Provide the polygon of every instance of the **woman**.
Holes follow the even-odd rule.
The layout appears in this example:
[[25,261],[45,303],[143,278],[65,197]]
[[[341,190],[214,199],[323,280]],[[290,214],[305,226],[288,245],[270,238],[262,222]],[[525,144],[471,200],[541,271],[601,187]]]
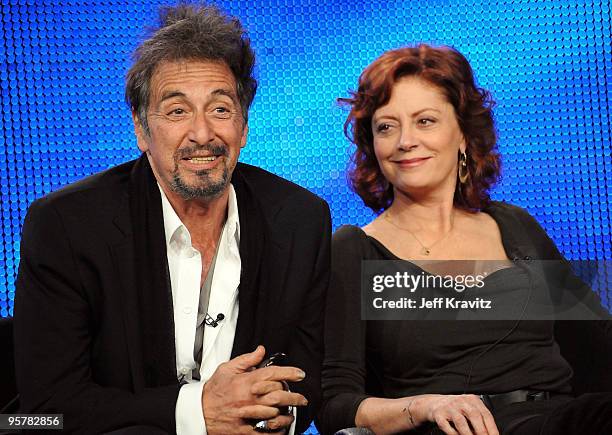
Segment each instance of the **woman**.
[[[500,171],[489,93],[475,86],[472,70],[466,59],[456,49],[421,46],[388,51],[370,65],[360,77],[358,91],[344,101],[351,109],[344,130],[357,147],[350,179],[355,192],[380,216],[364,227],[344,226],[334,234],[332,253],[332,281],[327,302],[326,353],[323,371],[324,402],[318,426],[326,434],[351,426],[366,427],[379,434],[422,429],[423,433],[474,434],[521,433],[539,433],[548,414],[572,403],[569,383],[572,373],[553,338],[553,321],[492,321],[483,326],[482,322],[386,321],[361,321],[360,288],[361,260],[487,260],[478,265],[497,264],[486,284],[499,291],[531,286],[530,259],[563,259],[538,223],[521,208],[490,201],[488,190],[497,181]],[[608,395],[588,405],[588,412],[607,416],[608,429],[612,412]]]

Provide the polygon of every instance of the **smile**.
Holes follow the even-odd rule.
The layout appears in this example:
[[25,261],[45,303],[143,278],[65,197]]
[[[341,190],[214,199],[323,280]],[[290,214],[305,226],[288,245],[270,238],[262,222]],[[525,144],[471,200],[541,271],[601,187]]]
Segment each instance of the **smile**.
[[393,162],[403,168],[410,168],[417,167],[422,165],[430,159],[432,157],[424,157],[420,158],[405,159],[393,161]]
[[180,160],[181,166],[190,171],[194,171],[211,170],[215,168],[222,162],[221,155],[211,155],[209,156],[197,156],[185,157]]
[[193,163],[205,163],[214,161],[218,156],[210,156],[208,157],[195,157],[187,158],[183,159]]

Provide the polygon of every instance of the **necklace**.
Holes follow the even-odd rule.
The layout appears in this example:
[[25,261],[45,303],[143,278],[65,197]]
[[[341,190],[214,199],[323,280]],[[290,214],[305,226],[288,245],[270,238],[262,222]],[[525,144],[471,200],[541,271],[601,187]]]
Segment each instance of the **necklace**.
[[452,230],[452,219],[451,222],[451,229],[447,233],[437,240],[428,246],[421,242],[421,241],[414,232],[406,228],[400,226],[391,220],[390,214],[387,210],[384,214],[384,218],[392,225],[400,230],[408,232],[419,244],[422,247],[420,252],[422,255],[429,256],[432,248],[440,242],[448,237]]

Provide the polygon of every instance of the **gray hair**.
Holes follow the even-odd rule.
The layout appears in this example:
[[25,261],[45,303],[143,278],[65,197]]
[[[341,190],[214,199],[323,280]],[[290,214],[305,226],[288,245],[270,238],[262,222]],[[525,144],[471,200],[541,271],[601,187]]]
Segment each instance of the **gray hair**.
[[151,36],[139,45],[133,55],[134,63],[127,73],[125,94],[126,102],[136,114],[145,134],[150,135],[147,116],[151,92],[151,79],[156,69],[161,63],[194,60],[223,62],[230,68],[236,81],[238,98],[240,103],[244,121],[248,121],[248,111],[256,92],[257,82],[253,76],[255,56],[245,31],[238,19],[226,15],[215,6],[203,5],[181,4],[175,7],[165,7],[161,9],[159,26],[152,29]]

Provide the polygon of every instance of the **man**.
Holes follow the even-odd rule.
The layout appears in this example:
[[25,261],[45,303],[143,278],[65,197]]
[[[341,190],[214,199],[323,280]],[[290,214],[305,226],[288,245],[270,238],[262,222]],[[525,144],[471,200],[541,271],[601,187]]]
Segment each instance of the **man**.
[[[303,432],[319,406],[322,347],[322,316],[329,271],[330,214],[326,203],[304,189],[260,169],[236,162],[248,136],[247,114],[257,86],[252,76],[254,56],[240,23],[214,8],[183,5],[163,11],[159,29],[136,49],[134,64],[127,75],[126,96],[131,106],[138,146],[144,154],[138,159],[80,181],[33,203],[24,224],[15,306],[16,365],[22,412],[64,413],[64,429],[80,433],[101,433],[142,425],[168,432],[221,434],[276,430]],[[286,367],[256,368],[263,358],[280,351],[288,355]]]

